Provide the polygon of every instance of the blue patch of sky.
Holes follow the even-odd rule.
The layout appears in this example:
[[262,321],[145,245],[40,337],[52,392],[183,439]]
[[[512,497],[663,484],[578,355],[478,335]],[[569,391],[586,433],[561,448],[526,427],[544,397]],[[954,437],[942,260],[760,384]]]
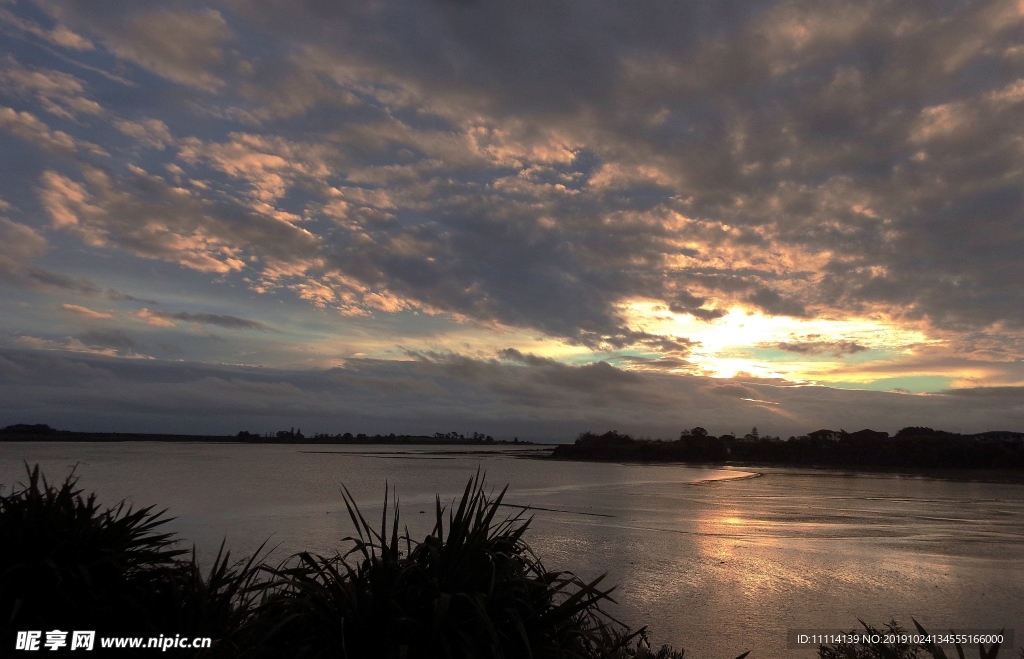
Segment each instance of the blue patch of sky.
[[607,210],[646,211],[661,206],[675,195],[670,189],[652,183],[648,185],[635,185],[608,195],[603,200],[603,207]]
[[800,353],[773,348],[745,348],[722,351],[719,356],[726,357],[735,357],[752,358],[770,362],[791,362],[795,361],[808,362],[833,362],[838,360],[848,364],[880,360],[892,357],[898,354],[896,351],[884,349],[870,349],[860,352],[837,355],[832,353]]
[[435,315],[406,311],[391,313],[372,309],[370,316],[347,317],[330,310],[326,310],[320,313],[312,314],[304,320],[304,324],[312,329],[330,331],[342,325],[364,331],[375,337],[386,335],[396,336],[396,341],[433,337],[440,337],[449,332],[463,328],[446,314]]
[[[420,107],[398,107],[389,109],[389,114],[404,124],[417,131],[450,133],[454,135],[462,135],[462,128],[445,118],[429,112],[424,112]],[[380,103],[374,97],[373,102]]]
[[0,313],[4,319],[3,325],[0,329],[0,341],[9,344],[15,343],[17,338],[24,335],[34,335],[61,330],[54,321],[54,309],[62,303],[58,300],[41,300],[36,292],[26,289],[19,289],[5,286],[0,288]]
[[597,363],[603,361],[616,366],[621,361],[620,357],[633,356],[651,359],[657,359],[657,354],[640,351],[621,350],[613,352],[592,352],[577,354],[572,354],[556,357],[557,361],[572,366],[584,366]]
[[169,305],[195,307],[202,306],[204,300],[216,300],[211,305],[221,307],[229,300],[239,299],[245,291],[245,297],[255,299],[259,294],[248,290],[241,278],[253,272],[229,275],[201,272],[166,261],[136,257],[116,249],[94,248],[82,245],[76,238],[63,234],[47,234],[56,248],[34,261],[33,265],[60,273],[68,277],[89,279],[103,289],[114,289],[138,298],[146,298]]
[[638,359],[656,361],[662,357],[662,354],[651,350],[633,349],[621,349],[611,353],[606,353],[588,356],[580,356],[580,359],[586,359],[590,361],[598,361],[603,360],[612,363],[622,363],[629,364],[633,358]]
[[902,377],[884,378],[868,383],[856,382],[828,382],[827,386],[834,388],[879,391],[903,391],[911,393],[929,393],[942,391],[949,388],[955,378],[948,376],[900,376]]
[[573,171],[580,172],[584,177],[585,181],[600,168],[603,163],[601,158],[591,150],[583,148],[575,152],[574,158],[568,168]]
[[301,217],[305,217],[304,213],[307,209],[314,210],[309,215],[309,220],[301,222],[302,228],[309,230],[314,228],[326,230],[334,226],[334,220],[314,211],[325,203],[324,196],[300,181],[297,185],[288,186],[285,196],[273,202],[274,206],[281,210],[297,214]]
[[39,205],[36,190],[30,185],[25,184],[26,172],[41,172],[46,168],[53,168],[54,161],[61,164],[69,162],[64,159],[56,159],[36,145],[2,131],[0,135],[0,153],[4,153],[0,160],[0,197],[16,208],[0,211],[0,215],[6,216],[14,220],[20,220],[19,216],[24,216],[29,224],[37,227],[42,221],[31,221],[39,215]]

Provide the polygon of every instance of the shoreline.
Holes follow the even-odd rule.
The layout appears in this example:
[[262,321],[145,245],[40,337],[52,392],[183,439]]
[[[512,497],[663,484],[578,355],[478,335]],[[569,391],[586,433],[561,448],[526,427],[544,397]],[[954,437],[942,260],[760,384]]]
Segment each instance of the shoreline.
[[[811,476],[815,473],[834,475],[845,473],[852,476],[881,475],[903,476],[960,482],[976,482],[1024,485],[1024,471],[962,468],[937,468],[885,467],[850,465],[833,465],[786,463],[722,462],[724,463],[642,460],[632,460],[619,458],[609,459],[590,459],[579,457],[534,456],[521,456],[530,459],[540,459],[571,462],[598,462],[640,465],[672,465],[699,468],[730,468],[766,470],[778,469],[793,470],[806,470]],[[756,477],[745,476],[721,481],[730,481]],[[695,483],[716,482],[712,480]],[[757,477],[766,475],[758,472]]]
[[[396,438],[307,441],[284,440],[277,438],[262,438],[266,441],[240,440],[234,436],[127,433],[87,433],[66,431],[52,433],[0,434],[0,444],[32,443],[77,445],[86,444],[125,443],[270,445],[293,446],[305,453],[346,454],[351,452],[332,450],[343,447],[453,447],[467,449],[462,453],[492,453],[483,448],[530,448],[510,454],[513,458],[575,462],[598,462],[641,465],[674,465],[694,468],[768,470],[774,469],[803,470],[809,474],[887,475],[964,482],[976,482],[1024,485],[1024,470],[978,468],[891,466],[844,464],[809,464],[805,463],[728,461],[722,462],[691,462],[675,460],[630,459],[624,456],[557,456],[553,453],[558,447],[572,444],[497,441],[489,442],[443,439],[424,436],[400,436]],[[693,484],[702,484],[758,477],[765,473],[725,479],[706,479]]]
[[710,478],[698,480],[691,483],[689,485],[697,486],[708,485],[760,478],[766,475],[762,472],[752,472],[731,477],[721,478]]
[[362,439],[319,439],[312,437],[299,439],[281,438],[240,439],[236,436],[131,433],[86,433],[61,431],[51,434],[0,434],[0,443],[14,444],[35,442],[39,443],[64,444],[149,442],[176,444],[196,444],[283,445],[328,447],[351,446],[456,446],[469,448],[490,447],[517,447],[522,446],[547,447],[556,445],[522,441],[497,440],[490,442],[482,441],[434,438],[425,436],[401,436],[379,440],[370,437]]

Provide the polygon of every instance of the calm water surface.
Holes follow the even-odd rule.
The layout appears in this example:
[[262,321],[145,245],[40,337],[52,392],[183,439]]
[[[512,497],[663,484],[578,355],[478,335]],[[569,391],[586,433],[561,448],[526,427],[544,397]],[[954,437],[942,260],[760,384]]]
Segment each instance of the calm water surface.
[[386,482],[398,490],[403,518],[415,536],[428,531],[435,492],[445,501],[457,497],[479,467],[498,488],[510,484],[507,503],[536,507],[529,540],[548,568],[571,569],[586,579],[608,571],[610,583],[618,583],[616,615],[631,625],[650,624],[654,641],[687,648],[688,658],[730,658],[750,648],[754,657],[812,657],[815,652],[785,649],[786,628],[854,629],[859,618],[879,625],[893,618],[909,626],[911,615],[935,631],[967,627],[1016,629],[1015,647],[1024,642],[1024,485],[955,482],[893,475],[856,475],[773,468],[750,471],[676,466],[557,462],[527,459],[501,449],[472,450],[437,447],[344,447],[129,443],[119,444],[0,444],[0,482],[6,486],[24,480],[23,461],[40,463],[51,481],[64,477],[76,463],[81,485],[109,504],[124,498],[137,505],[159,504],[177,517],[172,526],[209,558],[224,537],[235,555],[244,556],[269,538],[278,558],[302,550],[330,553],[351,530],[339,491],[345,483],[364,510],[379,513]]

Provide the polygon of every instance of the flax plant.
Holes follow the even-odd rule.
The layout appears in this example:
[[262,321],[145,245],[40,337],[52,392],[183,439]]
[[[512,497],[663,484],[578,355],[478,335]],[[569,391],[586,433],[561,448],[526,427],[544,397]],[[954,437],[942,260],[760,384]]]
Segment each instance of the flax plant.
[[273,572],[262,614],[281,622],[263,642],[268,657],[285,650],[295,657],[366,657],[479,659],[586,659],[618,656],[635,636],[602,609],[602,604],[611,601],[611,589],[602,588],[603,576],[587,582],[566,571],[548,571],[522,538],[531,521],[521,511],[503,519],[496,517],[506,490],[492,498],[487,494],[480,474],[469,481],[456,507],[448,508],[435,499],[435,526],[422,542],[413,540],[407,529],[401,534],[397,501],[389,510],[387,494],[379,529],[366,520],[347,489],[342,493],[357,535],[344,539],[350,548],[329,558],[303,553]]
[[151,506],[136,510],[122,502],[112,507],[102,508],[94,493],[84,497],[73,472],[60,484],[49,483],[37,467],[26,467],[28,482],[0,498],[0,627],[4,651],[13,646],[14,632],[21,630],[95,630],[101,635],[130,636],[207,636],[218,640],[214,647],[199,654],[170,651],[168,655],[235,657],[244,654],[244,646],[251,643],[259,572],[256,563],[263,547],[246,563],[232,563],[223,543],[208,572],[202,572],[193,550],[189,561],[182,558],[188,551],[173,547],[179,540],[163,527],[174,519]]
[[127,613],[141,610],[150,592],[149,586],[154,569],[170,568],[184,551],[172,547],[174,536],[161,528],[172,519],[151,506],[135,510],[123,503],[104,509],[97,503],[95,493],[84,497],[73,474],[58,485],[47,482],[36,467],[28,469],[28,483],[0,500],[0,622],[11,629],[67,628],[72,624],[93,624],[109,627],[125,620],[125,615],[105,620],[104,612],[114,610]]

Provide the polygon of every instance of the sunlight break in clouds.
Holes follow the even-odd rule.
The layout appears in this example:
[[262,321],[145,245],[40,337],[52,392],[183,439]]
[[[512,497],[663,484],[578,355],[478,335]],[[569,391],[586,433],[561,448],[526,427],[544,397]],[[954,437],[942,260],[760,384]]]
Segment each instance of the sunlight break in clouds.
[[[820,318],[808,319],[783,316],[768,316],[758,311],[733,307],[724,316],[705,322],[689,314],[675,314],[656,302],[638,300],[624,306],[624,312],[634,325],[654,334],[674,337],[685,336],[695,344],[687,356],[687,365],[678,370],[721,378],[731,378],[739,374],[748,374],[763,378],[781,378],[794,382],[870,382],[859,375],[857,363],[862,362],[864,355],[858,354],[872,351],[886,362],[897,362],[903,357],[912,356],[920,346],[940,344],[938,340],[928,338],[920,331],[899,328],[897,324],[865,319],[836,320]],[[840,359],[845,353],[858,356],[855,363]],[[826,356],[812,360],[800,359],[801,355]]]

